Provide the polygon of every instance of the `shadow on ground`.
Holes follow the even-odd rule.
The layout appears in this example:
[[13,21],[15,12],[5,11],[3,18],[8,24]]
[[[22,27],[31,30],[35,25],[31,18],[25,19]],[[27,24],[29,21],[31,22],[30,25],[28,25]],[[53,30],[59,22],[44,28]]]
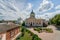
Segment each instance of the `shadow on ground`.
[[60,26],[56,26],[57,29],[55,29],[60,31]]

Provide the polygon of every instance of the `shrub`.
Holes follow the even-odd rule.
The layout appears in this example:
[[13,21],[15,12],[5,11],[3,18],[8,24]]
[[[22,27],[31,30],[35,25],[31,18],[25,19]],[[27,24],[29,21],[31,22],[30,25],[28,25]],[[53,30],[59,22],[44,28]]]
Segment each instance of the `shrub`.
[[39,31],[41,29],[38,28],[34,28],[35,31]]
[[48,33],[52,33],[53,31],[51,28],[47,28],[46,30]]
[[35,34],[31,32],[32,33],[30,33],[32,37],[33,35]]
[[32,40],[41,40],[35,33],[32,38]]
[[23,29],[22,27],[21,32],[24,32],[24,28]]
[[24,35],[24,32],[22,32],[21,37],[25,36]]
[[36,28],[33,29],[36,31]]
[[42,28],[38,27],[39,28],[34,28],[34,30],[40,33],[41,31],[42,33]]

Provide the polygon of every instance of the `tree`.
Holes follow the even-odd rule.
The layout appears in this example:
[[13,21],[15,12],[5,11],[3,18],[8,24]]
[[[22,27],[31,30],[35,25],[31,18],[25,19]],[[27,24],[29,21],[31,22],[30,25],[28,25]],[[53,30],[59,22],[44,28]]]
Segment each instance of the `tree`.
[[23,20],[22,26],[25,26],[25,22]]
[[55,15],[51,20],[50,20],[52,24],[60,25],[60,14]]

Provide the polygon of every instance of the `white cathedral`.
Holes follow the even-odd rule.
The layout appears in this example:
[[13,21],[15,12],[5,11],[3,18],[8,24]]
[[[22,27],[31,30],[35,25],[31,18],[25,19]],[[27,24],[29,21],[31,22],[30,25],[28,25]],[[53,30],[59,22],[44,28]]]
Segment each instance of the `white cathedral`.
[[32,26],[35,27],[39,26],[37,27],[42,26],[40,27],[44,26],[47,26],[48,24],[48,22],[43,19],[36,19],[35,16],[35,12],[34,14],[33,9],[30,15],[30,17],[25,20],[25,26],[32,27]]

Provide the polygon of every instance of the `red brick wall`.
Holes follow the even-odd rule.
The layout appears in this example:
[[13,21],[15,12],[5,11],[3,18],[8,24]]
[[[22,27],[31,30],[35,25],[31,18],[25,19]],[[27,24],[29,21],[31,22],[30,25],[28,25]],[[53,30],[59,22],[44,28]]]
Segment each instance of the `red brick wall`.
[[11,40],[10,38],[10,34],[9,30],[6,34],[6,40]]
[[[6,32],[6,38],[7,40],[11,40],[11,38],[12,38],[20,32],[20,28],[18,27],[19,28],[15,28]],[[11,37],[11,32],[15,32],[13,37]]]

